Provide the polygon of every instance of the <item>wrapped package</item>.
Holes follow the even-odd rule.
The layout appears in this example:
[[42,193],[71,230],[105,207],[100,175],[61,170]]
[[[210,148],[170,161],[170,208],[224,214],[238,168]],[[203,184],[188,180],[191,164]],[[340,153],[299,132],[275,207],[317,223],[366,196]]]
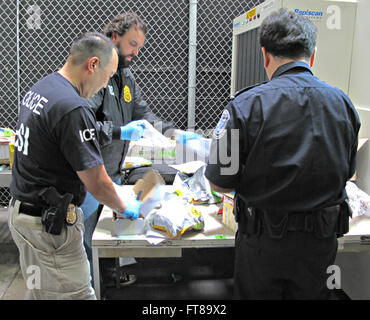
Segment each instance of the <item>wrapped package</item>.
[[158,145],[164,146],[164,147],[172,145],[169,139],[167,138],[163,135],[152,125],[147,121],[146,120],[142,120],[145,126],[145,128],[143,134],[143,138],[149,139],[151,140],[153,144]]
[[128,151],[127,156],[132,157],[142,157],[146,159],[154,161],[157,163],[163,162],[171,164],[175,162],[176,156],[176,142],[165,137],[148,122],[146,120],[142,120],[145,126],[143,136],[140,140],[136,141],[131,141],[129,147]]
[[[115,189],[118,195],[123,199],[138,199],[143,202],[143,204],[140,209],[140,216],[146,217],[150,210],[158,203],[162,200],[164,201],[168,198],[164,191],[160,188],[164,183],[163,179],[156,170],[150,170],[140,179],[135,184],[131,191],[121,186],[114,184]],[[142,234],[145,232],[147,224],[145,219],[132,219],[114,211],[113,216],[113,228],[112,235],[116,236],[127,235],[133,235]]]
[[189,139],[186,144],[178,143],[176,145],[176,164],[180,164],[195,161],[201,161],[207,163],[209,158],[211,142],[213,140],[201,137],[203,138],[197,139]]
[[178,173],[176,176],[173,184],[177,193],[183,197],[186,200],[195,204],[212,204],[221,202],[222,198],[222,195],[212,190],[209,183],[204,174],[205,173],[206,165],[204,165],[197,170],[192,177],[188,177],[188,176],[182,173]]
[[166,231],[172,239],[181,235],[186,231],[191,230],[203,230],[204,226],[204,221],[203,217],[199,211],[195,209],[192,205],[186,202],[182,199],[178,197],[174,197],[166,201],[162,202],[159,208],[153,209],[152,213],[147,217],[150,227]]
[[8,164],[10,163],[12,165],[13,156],[14,152],[14,147],[15,135],[14,131],[8,128],[0,128],[0,164]]
[[126,157],[124,162],[122,165],[121,170],[133,169],[135,168],[151,166],[152,164],[152,162],[142,157]]
[[346,185],[346,192],[349,200],[349,204],[353,214],[352,216],[353,218],[357,216],[362,215],[370,216],[370,196],[366,193],[357,187],[355,183],[348,181]]
[[153,140],[146,138],[142,138],[137,141],[131,141],[129,147],[127,155],[131,157],[142,157],[150,160],[155,162],[153,163],[162,163],[162,162],[171,164],[175,163],[176,155],[175,150],[176,142],[169,140],[167,144],[157,144],[153,142]]

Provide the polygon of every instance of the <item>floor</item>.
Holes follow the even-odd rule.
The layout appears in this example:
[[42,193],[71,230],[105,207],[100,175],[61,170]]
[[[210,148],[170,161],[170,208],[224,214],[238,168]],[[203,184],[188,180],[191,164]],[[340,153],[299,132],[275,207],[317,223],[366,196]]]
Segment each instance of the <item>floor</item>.
[[[102,294],[102,299],[113,300],[191,300],[197,299],[214,300],[227,300],[232,299],[233,285],[233,270],[234,248],[223,248],[221,249],[184,249],[182,258],[148,258],[136,259],[137,263],[122,268],[120,270],[137,275],[137,280],[135,284],[118,289],[114,287],[106,288]],[[0,300],[20,300],[24,299],[26,287],[20,271],[17,248],[13,242],[7,224],[7,211],[0,208]]]
[[26,288],[25,284],[20,271],[18,256],[18,250],[13,241],[10,234],[7,223],[7,211],[1,208],[0,211],[0,253],[1,251],[0,260],[0,299],[7,300],[18,300],[23,299]]
[[[141,259],[137,259],[137,263],[121,269],[137,276],[137,280],[135,284],[120,289],[112,288],[106,289],[103,295],[105,299],[121,299],[128,300],[132,299],[165,300],[181,300],[208,299],[227,300],[232,299],[233,285],[233,266],[232,259],[233,251],[230,249],[185,249],[182,258],[161,258],[155,259],[151,258]],[[230,260],[231,263],[224,263],[225,260]]]

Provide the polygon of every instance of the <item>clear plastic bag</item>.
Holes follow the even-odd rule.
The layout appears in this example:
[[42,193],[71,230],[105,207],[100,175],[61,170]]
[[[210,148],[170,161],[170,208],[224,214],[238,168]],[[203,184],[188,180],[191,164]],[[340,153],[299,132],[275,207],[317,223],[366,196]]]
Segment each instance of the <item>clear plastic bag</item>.
[[150,140],[153,144],[154,145],[160,146],[165,148],[168,147],[172,147],[172,145],[168,138],[167,138],[163,135],[156,129],[147,121],[146,120],[142,120],[145,126],[145,128],[143,134],[143,138]]

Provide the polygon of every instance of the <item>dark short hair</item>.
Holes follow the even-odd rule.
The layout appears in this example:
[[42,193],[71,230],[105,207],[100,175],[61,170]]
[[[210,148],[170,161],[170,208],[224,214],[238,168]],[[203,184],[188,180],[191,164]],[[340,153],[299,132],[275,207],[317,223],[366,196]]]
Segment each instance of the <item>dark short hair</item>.
[[289,58],[293,59],[302,58],[308,58],[312,56],[315,48],[317,36],[317,27],[307,18],[302,16],[297,13],[289,11],[283,8],[273,12],[263,20],[259,32],[259,39],[261,47],[274,56],[282,58]]
[[72,64],[79,65],[83,63],[90,58],[95,56],[100,59],[100,65],[103,69],[111,61],[112,57],[112,49],[117,50],[115,46],[109,38],[100,33],[96,32],[87,32],[78,37],[73,43],[70,49],[70,53],[69,57]]
[[147,32],[147,26],[145,23],[136,13],[132,12],[126,12],[124,13],[118,14],[115,18],[106,25],[102,31],[103,34],[110,38],[113,34],[115,31],[120,36],[122,36],[129,30],[132,25],[136,25],[138,28],[142,30],[145,35]]

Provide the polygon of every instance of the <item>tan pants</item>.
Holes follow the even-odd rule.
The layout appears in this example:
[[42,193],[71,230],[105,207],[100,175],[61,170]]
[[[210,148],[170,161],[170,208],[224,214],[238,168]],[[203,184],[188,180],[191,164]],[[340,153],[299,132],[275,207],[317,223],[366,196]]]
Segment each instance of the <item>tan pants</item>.
[[14,206],[9,205],[9,218],[8,223],[13,239],[19,249],[21,270],[28,290],[27,298],[44,300],[51,299],[55,300],[80,299],[96,299],[95,293],[90,283],[90,271],[89,264],[85,250],[83,246],[83,231],[82,210],[76,207],[77,221],[73,226],[68,226],[64,227],[60,235],[55,235],[45,232],[40,217],[35,217],[19,212],[20,201],[15,201]]

